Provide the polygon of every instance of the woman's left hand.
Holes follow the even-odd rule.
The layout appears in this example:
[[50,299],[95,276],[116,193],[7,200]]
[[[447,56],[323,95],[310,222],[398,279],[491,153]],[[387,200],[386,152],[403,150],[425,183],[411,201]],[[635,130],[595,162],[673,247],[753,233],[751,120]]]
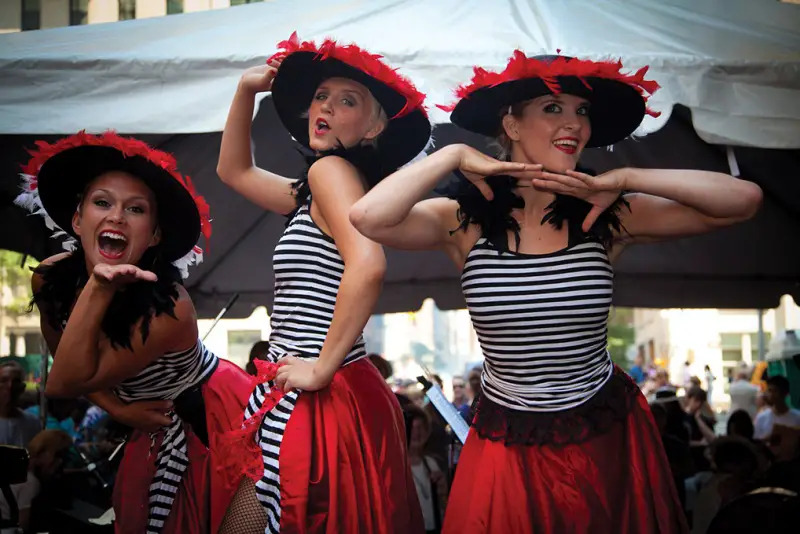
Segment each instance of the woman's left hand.
[[293,389],[298,389],[306,391],[316,391],[322,389],[330,383],[332,376],[328,376],[324,373],[319,365],[319,361],[313,362],[307,361],[300,358],[289,356],[278,361],[280,367],[278,368],[275,380],[278,387],[285,392],[289,392]]
[[577,197],[593,205],[582,224],[583,232],[588,232],[601,214],[617,200],[624,188],[624,179],[621,169],[616,169],[597,176],[593,176],[572,170],[567,170],[563,174],[546,171],[533,172],[540,176],[532,179],[532,184],[535,189]]

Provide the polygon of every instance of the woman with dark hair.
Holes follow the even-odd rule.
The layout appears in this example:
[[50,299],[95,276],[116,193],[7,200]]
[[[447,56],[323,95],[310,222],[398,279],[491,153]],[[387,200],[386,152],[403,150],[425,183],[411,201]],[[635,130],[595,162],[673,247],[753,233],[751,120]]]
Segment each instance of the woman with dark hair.
[[433,429],[433,422],[424,409],[412,405],[404,408],[406,428],[408,436],[408,453],[413,477],[424,520],[425,532],[429,534],[436,534],[441,531],[442,521],[447,504],[448,484],[448,477],[436,457],[426,453]]
[[[402,414],[395,396],[366,354],[362,332],[379,296],[386,264],[382,248],[356,231],[347,218],[350,208],[367,190],[423,150],[431,133],[423,103],[424,95],[376,56],[353,45],[343,46],[329,39],[320,44],[299,41],[295,34],[277,46],[282,50],[263,65],[244,72],[231,106],[222,141],[218,171],[222,181],[264,209],[288,216],[287,226],[274,251],[275,293],[267,362],[256,361],[260,382],[247,405],[244,429],[233,437],[240,443],[260,451],[260,461],[243,467],[256,483],[241,485],[241,503],[257,498],[266,512],[266,532],[414,533],[423,527],[407,457]],[[308,167],[300,179],[292,180],[256,167],[253,161],[250,137],[255,95],[269,90],[280,120],[307,155]],[[252,529],[259,519],[229,513],[231,532],[247,519]]]
[[269,352],[269,342],[263,340],[255,343],[251,348],[245,369],[248,374],[255,376],[257,375],[255,360],[264,360]]
[[35,269],[32,279],[33,301],[40,311],[42,332],[55,359],[44,392],[50,397],[74,397],[85,395],[113,416],[137,428],[128,441],[113,491],[117,532],[202,532],[218,526],[235,489],[218,483],[216,445],[220,434],[235,427],[253,383],[241,369],[209,352],[199,341],[194,307],[183,285],[182,272],[202,257],[196,244],[202,232],[207,239],[211,232],[207,204],[195,191],[190,180],[178,173],[174,157],[135,139],[121,137],[111,132],[93,136],[82,132],[50,144],[40,142],[24,170],[25,189],[17,202],[46,217],[49,226],[68,236],[68,252],[47,259]]
[[[630,75],[621,71],[621,63],[589,61],[561,56],[527,57],[517,50],[502,73],[476,68],[472,83],[457,90],[459,101],[452,108],[451,121],[462,128],[497,139],[503,150],[501,162],[464,145],[448,146],[388,177],[353,207],[350,219],[363,234],[381,243],[402,249],[441,249],[462,272],[461,285],[485,357],[480,400],[454,483],[443,532],[682,532],[686,527],[658,433],[640,389],[612,362],[607,350],[607,325],[613,285],[612,262],[628,244],[697,234],[747,219],[757,211],[762,195],[757,185],[719,173],[677,170],[617,169],[595,177],[576,169],[583,148],[610,145],[630,135],[645,117],[647,97],[658,85],[645,79],[646,68]],[[455,170],[461,177],[446,190],[449,197],[423,200],[441,179]],[[611,462],[609,453],[625,460]]]

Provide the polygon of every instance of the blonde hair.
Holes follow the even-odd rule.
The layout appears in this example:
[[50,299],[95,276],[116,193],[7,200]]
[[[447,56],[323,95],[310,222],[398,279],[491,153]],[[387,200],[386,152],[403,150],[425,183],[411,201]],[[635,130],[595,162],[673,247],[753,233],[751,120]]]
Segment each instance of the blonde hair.
[[510,159],[513,143],[506,133],[502,123],[502,118],[506,115],[511,115],[516,118],[521,118],[524,109],[531,100],[527,100],[514,103],[503,109],[500,114],[501,118],[501,122],[499,130],[496,135],[494,140],[491,144],[497,151],[497,159],[504,161],[510,161]]

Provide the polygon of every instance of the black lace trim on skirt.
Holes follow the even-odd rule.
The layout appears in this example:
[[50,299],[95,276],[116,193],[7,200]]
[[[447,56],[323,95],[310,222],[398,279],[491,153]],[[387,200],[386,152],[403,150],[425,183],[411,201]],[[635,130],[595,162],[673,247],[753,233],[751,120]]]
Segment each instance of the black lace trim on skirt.
[[482,395],[478,402],[473,427],[481,438],[503,442],[507,445],[537,445],[560,446],[581,443],[607,432],[618,422],[627,417],[640,391],[638,386],[620,369],[615,367],[612,375],[605,385],[591,398],[583,404],[566,410],[553,412],[538,412],[515,410],[499,405]]

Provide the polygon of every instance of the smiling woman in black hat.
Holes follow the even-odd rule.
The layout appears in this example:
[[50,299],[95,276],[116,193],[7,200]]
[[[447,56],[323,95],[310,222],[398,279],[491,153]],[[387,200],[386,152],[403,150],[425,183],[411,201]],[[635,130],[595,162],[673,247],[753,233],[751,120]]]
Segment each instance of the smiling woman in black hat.
[[194,308],[181,280],[189,265],[200,260],[202,252],[196,245],[200,235],[211,236],[207,204],[195,191],[190,179],[177,172],[175,158],[136,139],[121,137],[111,132],[94,136],[82,132],[50,144],[40,142],[23,172],[25,187],[17,202],[45,217],[49,227],[68,237],[68,252],[47,259],[35,270],[32,280],[35,303],[41,314],[42,332],[55,358],[44,393],[54,398],[87,395],[117,419],[136,428],[127,443],[113,491],[117,533],[205,532],[214,521],[218,526],[238,484],[220,485],[215,452],[220,435],[240,426],[240,414],[252,388],[251,378],[241,369],[207,351],[199,340]]
[[[343,46],[329,39],[318,46],[311,42],[300,42],[296,35],[278,45],[281,50],[263,66],[245,71],[233,101],[222,140],[218,172],[223,181],[261,207],[290,217],[274,252],[275,294],[267,363],[256,361],[263,382],[252,394],[240,443],[258,443],[264,458],[244,468],[255,480],[255,488],[241,487],[242,500],[253,493],[266,510],[267,532],[413,533],[423,531],[419,505],[407,458],[403,418],[395,397],[366,355],[362,331],[378,299],[386,266],[383,248],[355,231],[348,219],[349,208],[371,187],[421,152],[430,138],[430,125],[423,105],[424,95],[377,57],[353,45]],[[256,167],[252,160],[250,130],[256,92],[270,91],[281,122],[307,153],[309,167],[300,180],[287,179]],[[241,531],[244,514],[230,514],[225,526],[232,531]]]
[[[607,348],[607,324],[612,293],[612,261],[627,244],[697,234],[750,218],[757,210],[762,196],[757,185],[722,174],[702,171],[619,169],[594,177],[575,170],[585,147],[610,145],[632,134],[647,112],[646,99],[658,86],[644,79],[646,69],[626,75],[618,62],[593,62],[560,56],[528,57],[518,50],[501,73],[476,68],[472,83],[457,90],[458,101],[450,118],[458,126],[497,139],[503,162],[463,145],[449,146],[387,178],[353,207],[350,220],[368,237],[399,249],[443,249],[462,271],[462,289],[485,357],[481,395],[472,429],[461,456],[443,532],[580,532],[673,533],[687,530],[659,437],[640,389],[612,364]],[[442,177],[455,170],[462,175],[444,198],[422,200]]]

